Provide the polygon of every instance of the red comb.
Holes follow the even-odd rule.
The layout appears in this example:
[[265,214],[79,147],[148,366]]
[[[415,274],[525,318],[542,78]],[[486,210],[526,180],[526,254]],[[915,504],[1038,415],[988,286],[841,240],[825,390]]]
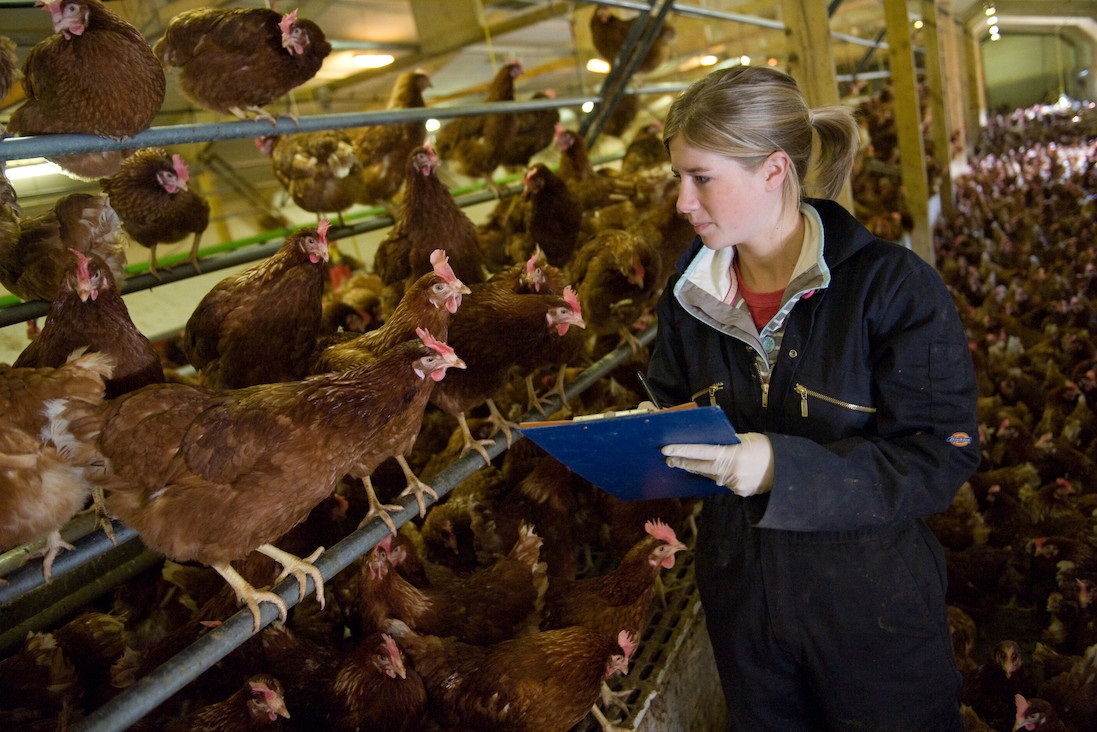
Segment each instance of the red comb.
[[535,271],[537,267],[537,263],[539,259],[541,253],[539,248],[536,248],[534,252],[531,257],[527,260],[526,265],[526,270],[531,273]]
[[574,312],[581,315],[581,308],[578,296],[573,288],[569,285],[564,289],[563,298],[572,310]]
[[79,279],[84,282],[90,282],[90,272],[88,266],[91,260],[86,254],[70,247],[68,249],[76,257],[77,263],[77,274]]
[[320,238],[324,243],[327,243],[327,233],[330,226],[330,221],[326,219],[321,219],[318,223],[317,227],[317,231]]
[[431,335],[427,329],[423,328],[416,328],[416,334],[421,339],[425,346],[434,350],[444,356],[454,354],[454,349],[443,342],[438,340]]
[[295,9],[283,16],[279,23],[279,27],[283,35],[287,35],[297,19],[297,9]]
[[457,279],[455,274],[448,262],[448,257],[444,249],[439,248],[432,251],[429,259],[432,264],[434,273],[448,283],[452,283]]
[[184,183],[188,181],[189,177],[189,172],[184,160],[179,154],[173,154],[171,159],[173,168],[179,181]]
[[658,540],[668,543],[674,543],[678,541],[675,532],[668,525],[657,519],[646,522],[644,529],[647,533]]
[[393,638],[389,634],[382,633],[381,636],[383,640],[385,651],[388,656],[393,659],[398,659],[400,656],[400,652],[398,647]]
[[625,630],[620,630],[617,640],[619,645],[625,653],[626,659],[629,659],[635,651],[638,645],[629,631]]

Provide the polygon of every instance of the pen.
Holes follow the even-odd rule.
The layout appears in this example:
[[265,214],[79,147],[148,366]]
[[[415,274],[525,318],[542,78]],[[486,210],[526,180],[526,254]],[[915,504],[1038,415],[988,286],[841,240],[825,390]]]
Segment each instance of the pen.
[[650,386],[643,373],[637,370],[637,376],[649,399],[657,410],[662,408],[652,391]]

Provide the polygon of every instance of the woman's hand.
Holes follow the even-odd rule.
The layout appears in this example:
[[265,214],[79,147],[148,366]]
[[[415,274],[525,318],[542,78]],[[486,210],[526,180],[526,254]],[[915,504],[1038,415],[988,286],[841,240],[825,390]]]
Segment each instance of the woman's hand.
[[766,492],[772,488],[773,470],[773,454],[772,445],[768,437],[761,433],[748,432],[739,434],[740,443],[728,445],[700,444],[673,444],[664,446],[661,451],[666,458],[666,465],[679,468],[713,479],[718,485],[725,486],[735,493],[743,497]]

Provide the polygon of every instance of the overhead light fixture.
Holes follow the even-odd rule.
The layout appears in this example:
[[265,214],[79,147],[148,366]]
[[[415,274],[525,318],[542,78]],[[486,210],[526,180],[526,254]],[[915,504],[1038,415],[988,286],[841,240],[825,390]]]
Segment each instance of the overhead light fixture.
[[391,64],[394,60],[394,56],[390,54],[368,53],[357,53],[352,58],[352,62],[356,67],[364,69],[377,69]]
[[433,118],[431,118],[425,121],[425,130],[428,132],[434,132],[440,129],[441,125],[440,120]]
[[588,114],[592,112],[594,108],[594,102],[587,101],[581,105],[581,109],[583,113]]
[[997,25],[998,21],[998,17],[996,15],[988,16],[987,22],[988,26]]
[[988,5],[985,9],[985,15],[989,17],[990,16],[996,15],[997,11],[995,5]]
[[718,57],[712,54],[703,56],[699,60],[699,64],[702,66],[710,66],[715,65],[718,61]]
[[46,175],[63,174],[62,169],[57,165],[42,158],[30,159],[26,162],[22,164],[9,166],[6,170],[6,176],[9,181],[23,180]]
[[586,65],[586,69],[592,73],[607,74],[611,68],[610,64],[605,60],[598,58],[591,58]]
[[913,22],[913,25],[914,29],[919,30],[923,28],[924,24],[923,20],[919,19],[918,19]]
[[751,58],[747,55],[742,55],[739,59],[740,64],[744,66],[749,66],[751,62]]
[[767,65],[771,67],[776,67],[779,63],[777,58],[773,57],[770,57],[767,61]]
[[1000,34],[1000,30],[999,26],[995,25],[992,25],[989,30],[990,34],[992,35],[998,35]]

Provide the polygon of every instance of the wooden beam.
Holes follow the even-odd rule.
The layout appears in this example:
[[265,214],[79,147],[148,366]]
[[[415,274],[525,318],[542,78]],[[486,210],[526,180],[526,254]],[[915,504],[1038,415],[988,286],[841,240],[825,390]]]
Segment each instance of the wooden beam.
[[[829,24],[828,6],[815,0],[783,0],[782,9],[789,60],[789,72],[797,81],[810,107],[832,106],[840,104]],[[854,211],[851,185],[848,179],[837,201],[850,212]]]
[[951,171],[951,140],[953,128],[947,88],[947,77],[951,74],[946,64],[943,39],[951,24],[951,0],[922,0],[922,13],[924,42],[925,88],[930,107],[930,138],[933,143],[933,159],[941,171],[940,185],[936,193],[939,197],[942,214],[951,220],[955,212]]
[[929,198],[928,181],[924,161],[924,147],[922,139],[922,122],[911,38],[911,27],[906,0],[884,0],[885,19],[888,31],[889,57],[894,99],[894,115],[899,145],[901,176],[906,195],[906,203],[914,222],[910,237],[912,249],[926,261],[933,263],[932,231],[929,219]]

